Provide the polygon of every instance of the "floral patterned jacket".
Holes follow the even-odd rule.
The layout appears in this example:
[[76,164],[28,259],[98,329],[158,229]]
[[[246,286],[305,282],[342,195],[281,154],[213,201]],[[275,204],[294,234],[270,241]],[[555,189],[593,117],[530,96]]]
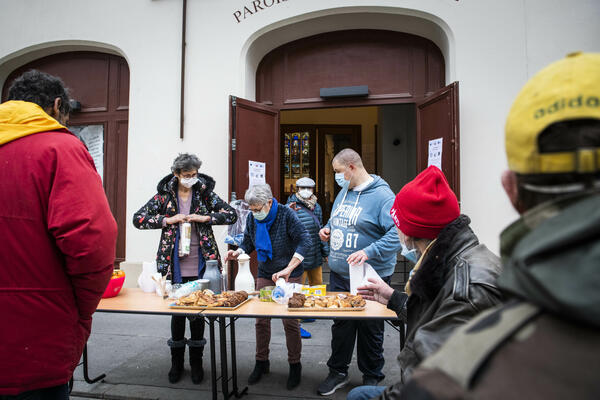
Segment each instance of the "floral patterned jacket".
[[[167,275],[172,270],[174,246],[178,225],[167,225],[163,227],[163,219],[178,214],[177,194],[178,178],[171,174],[161,179],[157,186],[157,193],[142,207],[133,215],[133,225],[139,229],[162,229],[156,259],[158,271],[163,275]],[[237,215],[234,209],[213,192],[215,181],[209,176],[202,174],[198,174],[199,181],[192,188],[192,197],[190,213],[211,216],[211,223],[194,223],[200,239],[200,252],[206,260],[220,260],[218,246],[212,230],[212,225],[223,225],[236,223]]]

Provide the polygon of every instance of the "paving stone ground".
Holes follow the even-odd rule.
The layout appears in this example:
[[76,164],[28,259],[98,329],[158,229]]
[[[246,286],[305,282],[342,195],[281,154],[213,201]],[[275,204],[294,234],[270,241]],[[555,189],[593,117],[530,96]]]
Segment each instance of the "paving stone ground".
[[[166,342],[170,335],[170,317],[164,316],[95,313],[92,334],[88,342],[89,374],[92,378],[104,372],[107,376],[103,381],[90,385],[83,380],[83,369],[80,365],[74,373],[74,386],[71,399],[92,398],[117,399],[210,399],[210,349],[206,347],[204,359],[205,379],[200,385],[192,385],[186,351],[186,369],[183,379],[176,384],[169,384],[167,375],[170,365],[170,354]],[[361,384],[362,377],[357,367],[355,353],[350,370],[350,383],[331,396],[323,397],[316,393],[317,386],[326,376],[328,371],[326,363],[330,354],[331,320],[320,320],[302,325],[313,334],[312,339],[303,339],[302,359],[303,371],[301,386],[289,392],[285,386],[288,372],[287,353],[283,328],[280,320],[272,320],[271,357],[271,372],[256,385],[250,386],[246,400],[265,399],[344,399],[351,388]],[[254,365],[255,337],[253,319],[239,319],[236,323],[236,335],[239,383],[243,388]],[[380,384],[391,384],[399,378],[399,368],[396,360],[399,350],[398,333],[386,324],[384,346],[386,361],[384,372],[387,378]],[[217,375],[221,375],[219,366]]]

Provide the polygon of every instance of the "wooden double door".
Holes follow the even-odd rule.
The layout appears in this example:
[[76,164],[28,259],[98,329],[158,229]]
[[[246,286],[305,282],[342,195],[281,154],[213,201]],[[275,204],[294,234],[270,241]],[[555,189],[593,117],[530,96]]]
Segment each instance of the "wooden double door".
[[[282,156],[282,139],[279,114],[280,110],[270,106],[231,96],[230,101],[230,144],[229,167],[231,172],[229,182],[230,200],[243,198],[249,184],[249,161],[258,161],[266,163],[265,180],[270,185],[275,196],[280,196],[278,200],[285,202],[281,195],[286,193],[284,187]],[[459,149],[458,86],[458,82],[454,82],[416,103],[417,139],[417,173],[427,168],[429,159],[429,141],[442,138],[442,169],[450,185],[460,201]],[[255,277],[257,273],[257,265],[254,255],[251,262],[252,271]],[[327,192],[319,187],[320,196]],[[365,106],[374,105],[365,101]],[[348,147],[353,147],[351,138]],[[328,204],[326,200],[320,204]]]
[[[441,51],[434,43],[424,38],[400,32],[379,30],[349,30],[325,33],[305,38],[282,45],[268,53],[258,65],[256,76],[256,102],[230,96],[230,154],[229,161],[230,175],[229,188],[232,198],[242,198],[248,186],[248,160],[266,162],[266,182],[270,184],[276,197],[286,193],[286,183],[283,175],[282,153],[283,149],[279,111],[284,110],[371,106],[390,104],[416,104],[416,172],[420,172],[428,166],[430,141],[442,138],[441,167],[456,195],[460,198],[459,147],[458,81],[445,86],[445,62]],[[368,95],[361,97],[335,98],[322,98],[320,89],[359,86],[368,87]],[[251,262],[253,272],[256,276],[256,262]],[[360,144],[354,143],[360,154]],[[321,194],[327,191],[319,187]]]
[[[282,141],[279,120],[279,110],[270,106],[231,96],[230,101],[230,150],[229,161],[230,173],[229,188],[232,199],[238,198],[242,199],[249,183],[248,172],[248,161],[260,161],[266,164],[266,182],[270,184],[275,196],[287,193],[283,188],[282,165]],[[458,82],[454,82],[431,95],[416,103],[417,139],[417,173],[427,168],[429,159],[429,141],[441,138],[443,147],[442,169],[451,187],[459,197],[460,193],[459,156]],[[359,147],[360,141],[349,139],[350,147]],[[314,126],[304,126],[310,130],[317,128]],[[297,130],[298,126],[291,126],[291,130]]]

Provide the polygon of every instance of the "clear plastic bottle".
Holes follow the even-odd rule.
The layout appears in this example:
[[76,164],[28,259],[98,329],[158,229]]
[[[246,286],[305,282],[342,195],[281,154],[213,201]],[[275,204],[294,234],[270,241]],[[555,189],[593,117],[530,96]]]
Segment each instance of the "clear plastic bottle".
[[180,287],[173,292],[173,298],[178,298],[186,296],[190,294],[195,291],[202,290],[207,288],[207,283],[205,279],[201,279],[197,280],[191,281],[181,285]]
[[279,304],[286,304],[288,300],[291,296],[288,292],[287,284],[283,278],[279,278],[276,283],[276,286],[271,293],[271,297],[273,301]]

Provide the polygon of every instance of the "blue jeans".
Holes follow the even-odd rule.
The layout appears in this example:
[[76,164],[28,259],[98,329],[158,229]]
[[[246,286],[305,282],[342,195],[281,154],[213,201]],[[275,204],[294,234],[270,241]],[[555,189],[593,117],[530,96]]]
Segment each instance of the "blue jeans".
[[[370,377],[381,380],[385,377],[382,372],[384,364],[383,350],[384,330],[384,320],[335,320],[332,326],[331,355],[327,363],[329,368],[337,372],[346,374],[353,354],[355,341],[357,345],[357,364],[364,377]],[[330,275],[330,291],[350,291],[350,284],[349,280],[332,271]],[[382,278],[386,283],[390,284],[391,276]]]
[[0,400],[69,400],[69,391],[68,384],[64,384],[58,386],[47,388],[34,390],[26,392],[21,393],[17,395],[0,395]]
[[387,388],[384,386],[358,386],[351,390],[348,394],[346,400],[368,400],[379,397],[385,390]]

